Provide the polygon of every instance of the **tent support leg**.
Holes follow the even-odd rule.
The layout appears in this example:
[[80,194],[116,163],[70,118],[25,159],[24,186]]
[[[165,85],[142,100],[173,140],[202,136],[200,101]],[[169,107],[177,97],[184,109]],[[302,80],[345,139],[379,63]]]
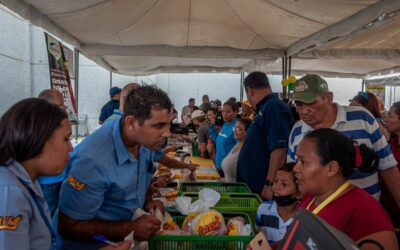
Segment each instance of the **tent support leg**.
[[[285,52],[284,56],[282,58],[282,79],[286,79],[287,78],[288,62],[286,52]],[[282,86],[282,99],[288,98],[287,87]]]
[[[74,77],[75,75],[74,81],[75,97],[77,112],[79,114],[79,58],[80,52],[75,47],[74,52]],[[78,137],[78,133],[79,119],[79,115],[78,116],[78,121],[74,126],[74,130],[75,138],[77,141]]]
[[244,90],[243,92],[244,89],[244,72],[241,72],[240,77],[240,102],[244,102],[243,101],[244,92],[243,94]]

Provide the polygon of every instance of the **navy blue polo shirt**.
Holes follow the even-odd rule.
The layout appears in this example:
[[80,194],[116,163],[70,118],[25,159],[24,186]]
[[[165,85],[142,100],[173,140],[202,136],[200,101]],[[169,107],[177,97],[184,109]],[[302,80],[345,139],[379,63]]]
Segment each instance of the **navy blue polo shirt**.
[[265,180],[268,173],[268,166],[270,159],[270,155],[273,150],[277,148],[287,148],[289,135],[294,122],[291,112],[287,105],[279,99],[278,95],[273,93],[266,96],[257,104],[257,113],[247,131],[246,138],[239,155],[237,170],[237,181],[246,183],[254,193],[260,193],[262,192]]
[[113,99],[109,101],[102,107],[99,119],[99,121],[104,122],[108,117],[112,115],[115,109],[119,109],[119,101],[117,100],[113,100]]

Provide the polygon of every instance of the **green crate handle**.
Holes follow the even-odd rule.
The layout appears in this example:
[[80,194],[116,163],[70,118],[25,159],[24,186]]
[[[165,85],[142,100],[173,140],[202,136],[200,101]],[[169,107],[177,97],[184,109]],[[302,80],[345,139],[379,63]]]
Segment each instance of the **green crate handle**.
[[[260,204],[262,201],[261,197],[257,194],[253,193],[220,193],[222,199],[223,198],[243,198],[256,199]],[[186,196],[198,198],[198,192],[183,192],[179,195],[184,196]]]
[[251,193],[251,191],[249,187],[248,187],[246,183],[237,183],[217,182],[182,182],[180,188],[180,193],[187,192],[198,192],[202,189],[204,188],[208,188],[213,189],[221,193]]

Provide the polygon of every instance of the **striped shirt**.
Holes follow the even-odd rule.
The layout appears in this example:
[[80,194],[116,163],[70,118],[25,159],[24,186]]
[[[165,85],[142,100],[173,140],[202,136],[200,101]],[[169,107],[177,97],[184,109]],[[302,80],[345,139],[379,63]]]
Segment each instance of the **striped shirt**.
[[269,243],[272,244],[282,240],[287,230],[293,219],[292,217],[285,222],[280,216],[277,209],[278,207],[276,201],[265,201],[260,204],[257,211],[255,227],[257,231],[262,231],[267,237]]
[[[381,131],[375,118],[365,109],[361,107],[354,107],[340,106],[336,103],[337,110],[337,115],[336,120],[331,128],[340,132],[358,142],[358,144],[364,144],[373,149],[379,158],[378,170],[381,171],[392,167],[396,167],[397,163],[386,140]],[[377,172],[363,173],[356,169],[349,179],[351,183],[365,190],[377,199],[380,197],[380,187]],[[296,161],[296,151],[300,142],[307,133],[314,129],[301,120],[296,123],[292,129],[289,141],[289,146],[287,160],[288,162],[292,162]]]

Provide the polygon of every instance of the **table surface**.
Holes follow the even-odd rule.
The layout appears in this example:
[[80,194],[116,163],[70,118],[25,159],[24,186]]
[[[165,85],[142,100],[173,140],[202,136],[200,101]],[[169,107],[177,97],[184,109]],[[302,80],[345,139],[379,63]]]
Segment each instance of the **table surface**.
[[214,162],[210,159],[206,159],[199,157],[191,156],[190,159],[193,164],[196,164],[200,166],[214,166]]
[[[214,168],[214,163],[211,159],[207,159],[195,156],[190,156],[190,161],[194,164],[196,164],[200,166],[213,166]],[[167,154],[168,156],[173,157],[175,156],[175,152],[171,152]]]

